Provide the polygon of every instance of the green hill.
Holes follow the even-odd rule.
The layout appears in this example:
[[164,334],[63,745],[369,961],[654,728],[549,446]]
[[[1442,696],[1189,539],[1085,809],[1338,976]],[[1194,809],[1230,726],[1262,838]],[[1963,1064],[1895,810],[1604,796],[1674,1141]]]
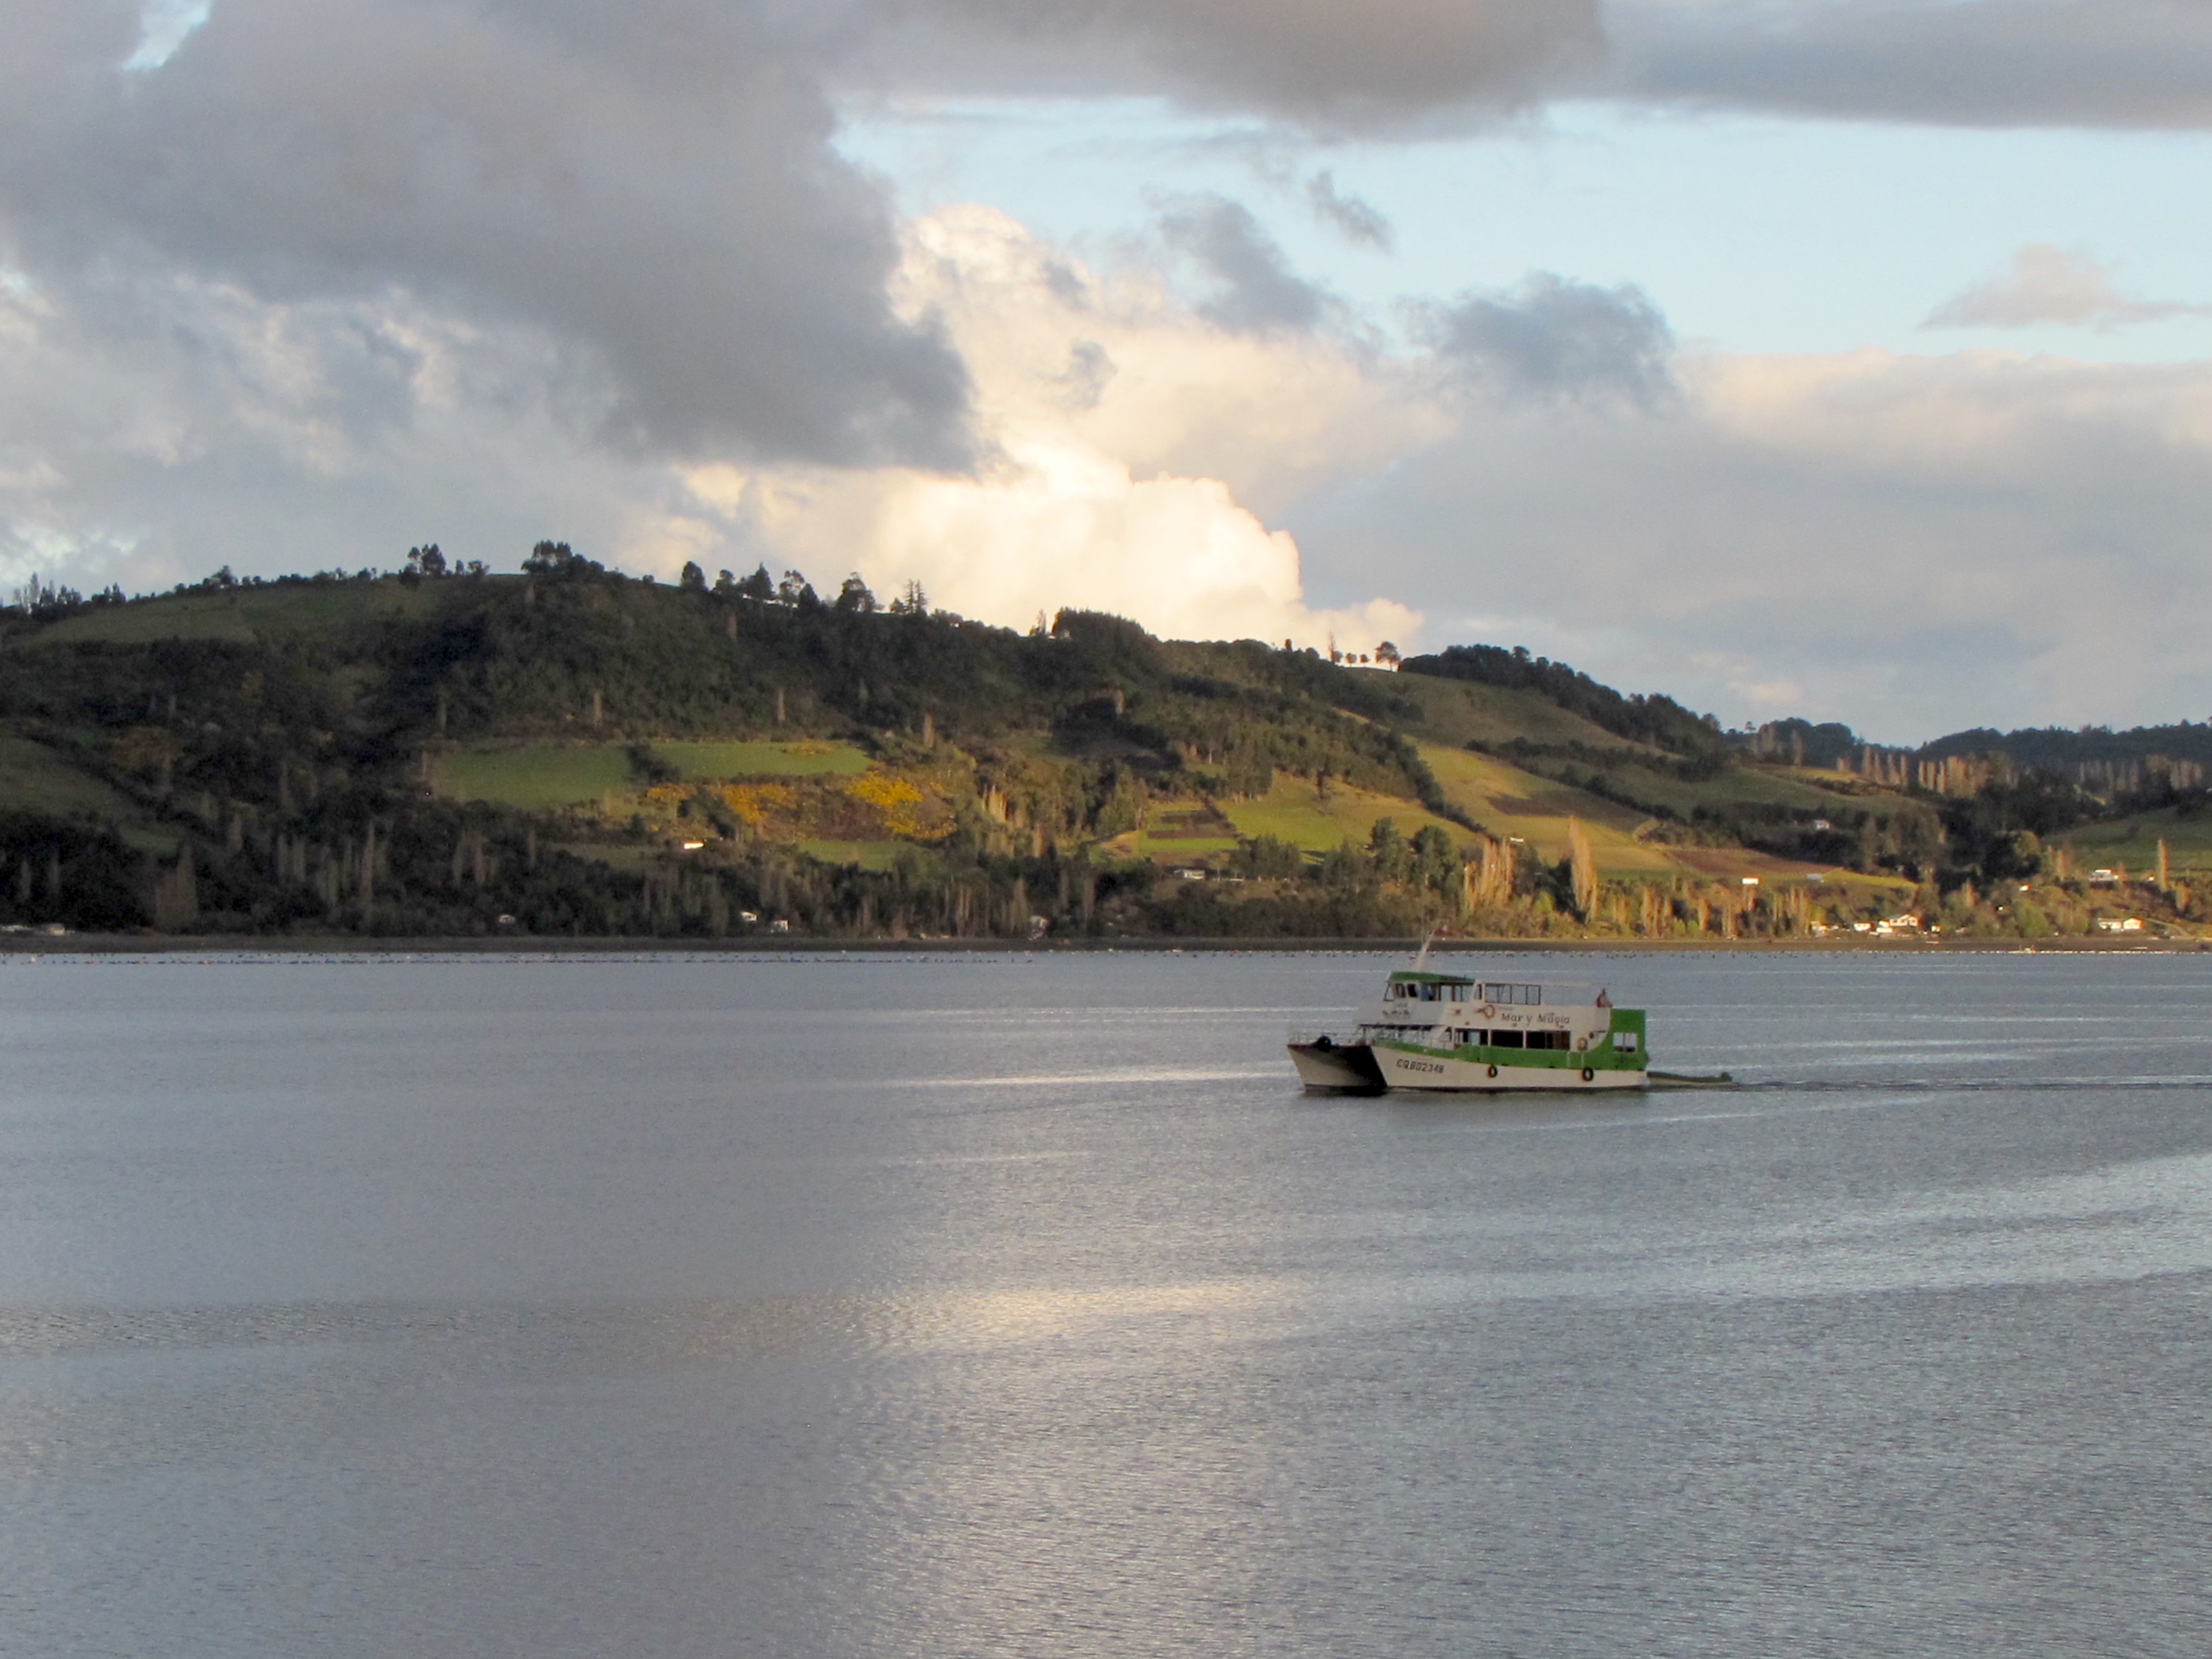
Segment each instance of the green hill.
[[1972,886],[2007,880],[2023,855],[2010,806],[1972,823],[1926,793],[1747,746],[1665,698],[1624,696],[1562,665],[1487,647],[1458,647],[1390,674],[1251,642],[1159,641],[1124,619],[1073,611],[1026,635],[931,610],[919,594],[884,607],[854,581],[826,603],[801,582],[658,585],[542,544],[519,574],[347,575],[208,582],[152,599],[55,597],[0,613],[0,923],[264,933],[845,935],[1406,934],[1439,922],[1493,933],[1793,933],[1967,893],[1959,925],[2005,926]]

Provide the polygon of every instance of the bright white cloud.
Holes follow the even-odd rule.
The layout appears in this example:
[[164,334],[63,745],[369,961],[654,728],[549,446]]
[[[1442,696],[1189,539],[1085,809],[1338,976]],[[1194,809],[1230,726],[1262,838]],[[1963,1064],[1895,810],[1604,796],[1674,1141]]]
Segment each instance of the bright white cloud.
[[1172,636],[1284,638],[1364,651],[1386,637],[1403,645],[1419,632],[1419,613],[1389,598],[1320,611],[1305,603],[1298,548],[1246,502],[1288,501],[1331,479],[1370,471],[1449,429],[1442,404],[1409,394],[1410,380],[1339,342],[1301,333],[1260,337],[1215,326],[1176,301],[1155,273],[1100,275],[1075,264],[994,210],[967,207],[912,226],[898,289],[905,314],[938,318],[968,362],[988,464],[971,477],[891,468],[866,471],[698,469],[690,476],[702,505],[750,530],[767,555],[832,577],[852,567],[880,586],[919,579],[939,604],[986,619],[1020,625],[1064,605],[1115,611]]
[[127,71],[142,72],[159,69],[171,58],[191,34],[206,22],[210,12],[210,0],[148,0],[142,10],[139,37],[137,46],[122,66]]

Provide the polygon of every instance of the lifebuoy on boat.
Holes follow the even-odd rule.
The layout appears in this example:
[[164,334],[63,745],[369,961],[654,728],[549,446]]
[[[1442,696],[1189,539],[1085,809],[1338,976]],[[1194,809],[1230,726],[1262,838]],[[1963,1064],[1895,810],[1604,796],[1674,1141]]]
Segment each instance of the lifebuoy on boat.
[[1589,1039],[1586,1035],[1576,1040],[1575,1047],[1577,1052],[1585,1050],[1588,1047]]
[[1593,1082],[1595,1075],[1594,1069],[1586,1066],[1582,1071],[1582,1080],[1587,1083]]
[[1489,1078],[1495,1079],[1498,1073],[1498,1069],[1496,1064],[1492,1063],[1487,1066],[1487,1074]]

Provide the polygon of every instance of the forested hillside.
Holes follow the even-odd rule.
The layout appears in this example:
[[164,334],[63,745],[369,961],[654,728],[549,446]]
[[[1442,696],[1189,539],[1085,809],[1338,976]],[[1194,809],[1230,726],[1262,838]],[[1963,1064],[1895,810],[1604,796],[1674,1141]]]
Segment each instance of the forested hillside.
[[[1389,673],[1255,642],[1162,642],[1121,618],[1070,611],[1026,635],[935,611],[917,588],[884,604],[854,577],[825,599],[799,575],[636,580],[548,542],[514,574],[449,569],[435,548],[414,550],[406,569],[239,581],[228,572],[157,598],[83,597],[33,586],[0,614],[0,927],[273,934],[1012,937],[1407,935],[1437,923],[1492,934],[1802,935],[1910,913],[1966,931],[2091,926],[2112,902],[2072,879],[2053,837],[2118,823],[2121,803],[2005,761],[1973,760],[1974,788],[1945,791],[1823,728],[1733,735],[1663,696],[1625,696],[1564,665],[1489,647],[1459,647]],[[2122,902],[2175,927],[2196,918],[2179,860]],[[2035,907],[1992,890],[2041,880]]]

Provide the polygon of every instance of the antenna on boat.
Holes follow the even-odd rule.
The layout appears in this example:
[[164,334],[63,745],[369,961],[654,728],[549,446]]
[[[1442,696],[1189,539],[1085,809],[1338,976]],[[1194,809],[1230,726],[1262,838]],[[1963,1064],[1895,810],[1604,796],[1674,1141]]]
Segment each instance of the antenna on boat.
[[1437,937],[1446,930],[1442,923],[1431,928],[1419,948],[1413,964],[1413,971],[1420,971],[1425,968],[1431,947]]

